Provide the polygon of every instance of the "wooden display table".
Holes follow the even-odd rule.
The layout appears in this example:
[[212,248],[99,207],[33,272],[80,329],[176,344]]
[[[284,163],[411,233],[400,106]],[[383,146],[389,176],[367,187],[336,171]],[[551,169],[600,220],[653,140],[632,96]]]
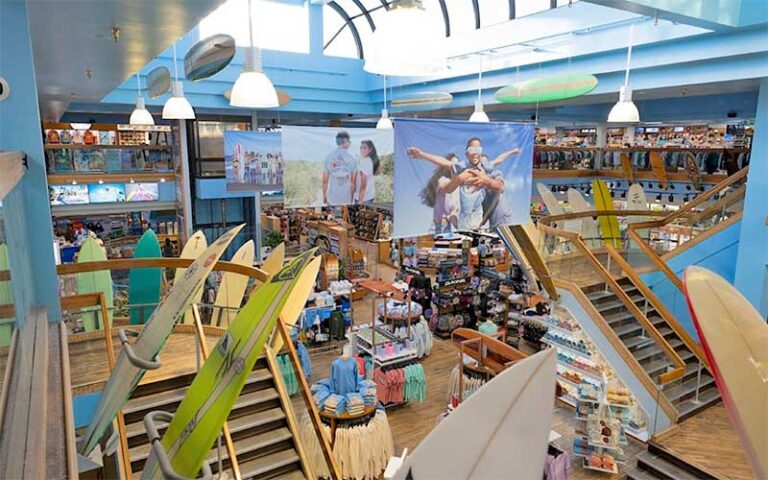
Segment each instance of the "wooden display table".
[[342,415],[337,415],[323,411],[319,412],[321,419],[326,421],[330,425],[331,433],[330,443],[332,448],[334,446],[335,440],[336,429],[339,422],[358,420],[361,420],[369,416],[375,415],[378,406],[372,406],[370,407],[366,406],[362,413],[352,415],[345,411]]

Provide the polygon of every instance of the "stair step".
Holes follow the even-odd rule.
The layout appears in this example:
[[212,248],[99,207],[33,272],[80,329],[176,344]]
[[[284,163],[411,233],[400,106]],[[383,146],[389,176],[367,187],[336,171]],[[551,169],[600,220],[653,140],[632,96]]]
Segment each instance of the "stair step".
[[666,326],[661,326],[663,327],[657,327],[657,329],[662,336],[666,338],[667,337],[672,334],[674,334],[674,331],[670,328]]
[[651,358],[655,356],[663,353],[662,349],[659,345],[654,342],[650,345],[637,350],[632,352],[635,357],[640,363]]
[[[614,308],[618,308],[624,306],[624,304],[621,300],[617,299],[616,301],[607,302],[605,303],[601,303],[596,306],[598,311],[601,312],[609,310]],[[643,301],[644,297],[642,295],[630,296],[633,303],[637,304]]]
[[654,475],[659,478],[678,480],[698,480],[698,477],[675,465],[661,457],[648,452],[642,452],[637,459],[637,463],[639,468]]
[[[132,462],[140,461],[146,459],[148,455],[150,446],[147,442],[134,447],[129,450],[130,456]],[[242,422],[238,423],[239,429],[238,431],[242,431],[252,426],[248,426],[248,420],[243,420],[252,416],[248,415],[247,416],[241,417],[230,423],[230,427],[233,433],[236,426],[235,423],[241,420]],[[265,391],[259,391],[241,396],[238,402],[246,397],[251,396],[250,398],[246,399],[244,403],[249,402],[255,399],[255,395],[260,394]],[[252,437],[248,437],[243,440],[248,440],[253,438],[257,438],[261,435],[257,435]],[[250,418],[252,423],[257,421],[255,418]],[[276,397],[276,391],[272,390]],[[260,424],[268,423],[266,421]],[[236,445],[239,441],[235,441]],[[241,450],[237,449],[238,453]]]
[[[267,431],[257,435],[250,436],[234,441],[235,452],[239,456],[268,447],[277,443],[288,440],[292,438],[292,433],[286,428],[282,427],[273,430]],[[215,448],[211,450],[208,458],[209,462],[213,462],[217,461],[218,456]],[[222,450],[222,461],[229,458],[228,453],[224,447]]]
[[641,469],[637,467],[633,467],[626,471],[626,479],[631,480],[659,480],[659,478],[651,473]]
[[601,290],[593,292],[587,294],[587,298],[593,303],[606,299],[610,297],[615,297],[614,293],[609,292],[605,292],[602,288]]
[[623,325],[613,329],[617,336],[622,337],[629,335],[635,332],[639,334],[642,329],[640,325],[636,323],[631,323],[633,324]]
[[643,365],[644,369],[652,379],[656,380],[655,378],[666,371],[668,367],[672,365],[668,359],[665,356],[664,358],[658,359]]
[[692,398],[680,403],[677,408],[680,417],[677,421],[681,421],[695,413],[709,406],[719,400],[720,396],[715,384],[711,384],[709,387],[701,391],[699,397],[699,403],[694,403]]
[[638,335],[631,337],[622,340],[624,344],[629,350],[643,348],[647,344],[653,343],[653,339],[649,337],[644,337],[638,334]]
[[297,469],[287,473],[272,478],[272,480],[306,480],[306,478],[302,472],[302,471]]
[[[189,387],[185,386],[176,389],[165,391],[161,393],[149,395],[132,399],[128,402],[122,412],[126,415],[147,410],[163,409],[163,406],[180,402],[184,397]],[[259,369],[253,371],[246,381],[246,385],[268,380],[272,378],[270,371],[266,369]]]
[[293,463],[297,463],[300,459],[294,449],[290,449],[259,457],[239,464],[242,478],[262,476],[280,468],[288,466]]
[[611,325],[627,320],[634,320],[634,316],[629,311],[623,311],[618,313],[612,314],[604,317],[610,326]]
[[[674,382],[667,385],[664,391],[665,394],[670,401],[675,402],[686,395],[693,394],[696,388],[698,379],[695,377],[686,381],[681,384]],[[700,394],[708,386],[714,383],[714,379],[709,375],[705,373],[702,373],[700,383]]]
[[[228,420],[229,429],[232,434],[248,429],[253,428],[269,423],[279,421],[285,418],[284,412],[279,408],[275,408],[252,413]],[[126,436],[128,439],[139,436],[145,436],[145,430],[143,421],[139,421],[126,425]],[[242,403],[238,400],[232,410],[234,412],[242,408],[246,403],[247,399]],[[162,434],[168,423],[162,422],[157,424],[158,430]]]

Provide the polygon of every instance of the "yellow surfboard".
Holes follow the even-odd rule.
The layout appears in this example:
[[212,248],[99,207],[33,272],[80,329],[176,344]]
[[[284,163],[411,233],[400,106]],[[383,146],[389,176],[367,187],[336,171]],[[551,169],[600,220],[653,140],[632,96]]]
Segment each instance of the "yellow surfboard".
[[[616,215],[600,215],[598,219],[604,244],[613,246],[615,248],[622,248],[621,233]],[[605,182],[598,179],[592,180],[596,211],[601,211],[610,212],[614,211],[613,199]]]
[[[227,328],[232,320],[235,318],[240,307],[247,288],[249,279],[247,276],[232,272],[225,272],[222,277],[216,297],[212,313],[211,324],[221,327]],[[252,267],[255,254],[255,248],[253,240],[249,240],[238,249],[232,258],[230,262],[245,266]]]
[[667,177],[664,160],[660,153],[657,151],[650,151],[650,162],[652,169],[654,175],[663,189],[666,189],[668,180]]
[[[180,254],[179,258],[190,259],[197,259],[207,247],[207,239],[202,231],[197,231],[186,242]],[[191,309],[190,307],[184,314],[182,323],[187,324],[193,324],[194,320]],[[201,300],[204,288],[200,288],[200,290],[194,294],[192,303],[199,303]],[[186,270],[185,268],[179,268],[175,270],[174,281],[183,277]]]

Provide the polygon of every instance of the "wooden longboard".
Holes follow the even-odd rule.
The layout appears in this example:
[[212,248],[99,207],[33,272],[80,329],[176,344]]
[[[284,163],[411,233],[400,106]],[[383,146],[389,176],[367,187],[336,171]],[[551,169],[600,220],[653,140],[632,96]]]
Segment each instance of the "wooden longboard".
[[285,244],[281,243],[271,251],[269,255],[262,264],[261,269],[268,273],[269,275],[273,275],[282,269],[284,265],[285,257]]
[[[599,248],[601,241],[597,221],[592,217],[587,218],[583,218],[579,220],[580,227],[579,234],[585,242],[590,248]],[[567,191],[567,198],[573,212],[583,212],[596,210],[582,195],[579,191],[570,187]]]
[[[622,248],[621,233],[617,218],[614,214],[607,214],[598,216],[598,221],[600,226],[603,242],[616,248]],[[615,211],[611,195],[605,182],[599,179],[593,179],[592,183],[595,201],[596,210],[608,213]]]
[[[191,259],[197,258],[207,247],[207,240],[203,231],[197,231],[186,242],[178,258]],[[194,317],[190,307],[184,314],[182,322],[185,324],[194,324]],[[192,303],[200,303],[204,289],[204,285],[193,297]],[[174,280],[182,278],[186,269],[184,268],[177,268],[175,271]]]
[[665,165],[663,158],[659,152],[651,150],[649,154],[650,156],[650,162],[652,169],[654,175],[664,190],[667,188],[667,182],[668,182]]
[[[101,316],[101,312],[90,313],[83,315],[83,324],[85,331],[93,331],[104,327],[104,325],[112,325],[113,289],[113,284],[110,270],[99,270],[101,271],[85,272],[76,274],[77,290],[78,294],[98,293],[104,292],[106,300],[106,305],[108,309],[108,316],[107,323]],[[107,260],[107,256],[102,248],[94,238],[88,238],[81,246],[78,254],[77,263],[82,263]]]
[[[482,339],[484,350],[483,361],[483,365],[491,369],[498,374],[507,368],[507,363],[511,362],[515,362],[527,357],[527,355],[504,343],[489,336],[472,329],[466,328],[458,328],[452,331],[451,337],[457,348],[462,341],[471,340]],[[464,346],[464,353],[478,361],[482,360],[478,343],[471,343]]]
[[[629,188],[627,192],[627,210],[649,210],[649,203],[642,187],[638,183],[634,183]],[[628,218],[628,224],[646,222],[650,217],[642,216],[633,216]],[[641,229],[637,231],[641,238],[647,239],[648,235],[649,229]],[[635,249],[640,247],[634,242],[629,242],[631,248]]]
[[[315,256],[316,248],[304,252],[257,290],[251,297],[214,348],[193,381],[162,438],[162,444],[176,474],[193,479],[199,471],[241,391],[245,382],[287,303],[303,305],[314,286],[321,259]],[[160,478],[160,474],[154,451],[148,459],[143,472],[142,479]]]
[[696,191],[701,191],[702,183],[702,174],[694,155],[689,152],[685,152],[685,167],[687,174],[689,178],[693,184]]
[[632,164],[629,157],[626,153],[620,153],[620,160],[623,172],[625,177],[628,182],[634,182],[634,173]]
[[[230,323],[236,316],[237,312],[240,307],[247,288],[249,279],[247,276],[231,272],[225,272],[221,281],[212,312],[211,323],[220,327],[228,327]],[[231,259],[231,262],[245,266],[252,267],[255,255],[255,248],[253,240],[249,240],[240,247]]]
[[[134,325],[146,323],[159,303],[162,279],[162,270],[158,268],[144,268],[140,269],[131,269],[129,273],[129,305],[144,305],[142,306],[130,307],[130,323]],[[161,248],[158,239],[153,230],[149,229],[142,236],[136,246],[133,258],[162,258]]]
[[756,478],[768,478],[768,326],[760,314],[743,295],[723,278],[701,267],[688,267],[684,274],[684,289],[689,309],[720,393],[727,411],[744,447]]
[[559,295],[549,271],[537,247],[540,242],[538,234],[538,229],[530,222],[523,225],[503,226],[497,227],[496,231],[502,241],[509,250],[512,251],[517,259],[525,264],[526,269],[532,289],[536,283],[531,273],[533,271],[541,284],[547,292],[551,300],[557,300]]
[[[162,348],[176,323],[191,304],[194,295],[200,288],[220,257],[237,234],[245,225],[241,225],[226,232],[210,246],[187,268],[184,277],[175,281],[169,292],[152,315],[132,346],[135,355],[141,359],[156,361],[159,352]],[[146,370],[138,367],[129,361],[125,348],[122,348],[102,394],[96,411],[79,446],[79,452],[86,456],[90,454],[102,436],[105,430],[112,422],[142,378]]]
[[506,370],[484,385],[438,424],[417,446],[394,475],[393,480],[418,479],[534,479],[541,478],[547,453],[547,445],[552,422],[555,396],[556,356],[554,349],[548,349],[522,360]]

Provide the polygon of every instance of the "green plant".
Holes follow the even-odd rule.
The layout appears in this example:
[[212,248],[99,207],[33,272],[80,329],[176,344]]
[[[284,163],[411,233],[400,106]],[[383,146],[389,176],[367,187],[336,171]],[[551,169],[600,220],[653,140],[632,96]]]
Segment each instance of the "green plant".
[[270,231],[266,236],[264,240],[265,245],[273,249],[283,242],[283,238],[280,232],[274,231]]

